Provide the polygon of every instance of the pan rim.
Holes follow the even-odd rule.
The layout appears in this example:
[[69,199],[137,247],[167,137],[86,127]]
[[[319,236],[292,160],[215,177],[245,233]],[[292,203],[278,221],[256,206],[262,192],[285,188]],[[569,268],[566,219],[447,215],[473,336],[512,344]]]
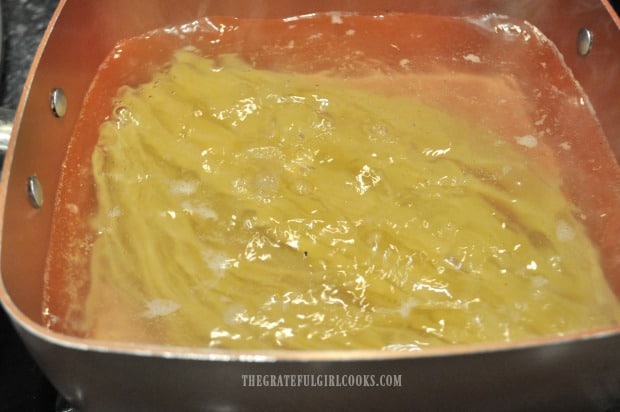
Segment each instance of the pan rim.
[[236,361],[246,363],[302,362],[365,361],[409,360],[431,358],[441,358],[461,356],[473,356],[482,354],[558,347],[579,342],[608,339],[620,336],[620,326],[577,331],[560,335],[535,337],[502,342],[490,342],[466,344],[457,344],[412,351],[405,351],[374,349],[327,349],[323,350],[257,349],[229,349],[194,347],[101,340],[77,337],[50,330],[27,317],[12,301],[5,290],[4,284],[0,280],[0,302],[17,330],[55,346],[77,351],[179,360],[216,361]]
[[[482,353],[499,352],[548,347],[584,341],[620,337],[620,325],[603,329],[590,329],[558,336],[539,337],[509,342],[500,342],[447,346],[416,351],[350,350],[241,350],[215,349],[147,344],[135,344],[128,342],[113,342],[75,337],[52,331],[27,316],[13,301],[5,287],[3,279],[0,274],[0,306],[4,307],[15,327],[22,333],[26,333],[40,340],[72,350],[162,358],[214,361],[269,362],[288,361],[361,361],[394,360],[477,355]],[[34,60],[16,114],[16,124],[20,125],[22,115],[36,69],[45,44],[62,9],[67,0],[61,0],[41,43]],[[10,171],[18,128],[14,128],[5,163]],[[5,200],[8,189],[9,173],[4,173],[0,186],[0,198]],[[0,216],[4,217],[6,204],[4,200],[0,204]],[[608,0],[600,0],[608,12],[612,9]],[[620,28],[620,19],[612,13],[609,13],[616,24]],[[3,229],[4,220],[0,218],[0,233]],[[0,235],[0,251],[4,238]]]

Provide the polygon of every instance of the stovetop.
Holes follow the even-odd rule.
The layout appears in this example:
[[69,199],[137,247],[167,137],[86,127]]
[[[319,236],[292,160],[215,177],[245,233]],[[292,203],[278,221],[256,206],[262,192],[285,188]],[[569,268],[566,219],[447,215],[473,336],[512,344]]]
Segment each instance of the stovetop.
[[[58,0],[1,0],[2,11],[4,59],[0,84],[0,107],[16,108],[32,60],[44,31],[58,3]],[[58,394],[34,362],[17,336],[4,311],[0,308],[0,411],[13,412],[41,412],[58,411],[71,412],[71,408]],[[620,0],[611,0],[612,6],[620,12]],[[614,410],[620,411],[620,402]]]

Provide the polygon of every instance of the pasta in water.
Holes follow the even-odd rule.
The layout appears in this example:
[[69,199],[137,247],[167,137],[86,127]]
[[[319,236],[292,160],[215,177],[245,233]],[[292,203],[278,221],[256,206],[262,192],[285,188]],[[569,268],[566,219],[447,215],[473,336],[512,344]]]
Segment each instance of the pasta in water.
[[617,303],[604,278],[597,251],[562,190],[560,175],[553,163],[531,160],[531,151],[538,143],[536,136],[524,135],[509,139],[410,96],[379,92],[370,75],[351,80],[322,73],[297,73],[257,68],[235,52],[209,57],[190,47],[175,51],[172,62],[149,81],[119,89],[112,115],[101,125],[92,160],[97,209],[89,224],[96,235],[90,254],[89,290],[83,317],[87,337],[199,347],[315,349],[370,348],[417,350],[438,345],[512,340],[616,325],[619,313]]

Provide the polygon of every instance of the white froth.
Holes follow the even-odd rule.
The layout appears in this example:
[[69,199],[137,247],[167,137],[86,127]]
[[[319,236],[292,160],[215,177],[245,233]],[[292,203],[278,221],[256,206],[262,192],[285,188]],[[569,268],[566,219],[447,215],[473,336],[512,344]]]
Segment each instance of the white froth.
[[515,137],[515,139],[518,144],[531,149],[531,148],[535,148],[538,144],[538,140],[534,136],[530,135],[523,135],[525,136],[521,136]]
[[542,287],[548,284],[549,283],[548,279],[543,276],[535,276],[531,278],[532,285],[533,287],[538,288]]
[[147,318],[153,318],[166,316],[170,314],[175,312],[180,309],[180,305],[175,302],[170,300],[159,299],[155,299],[150,301],[146,303],[147,310],[143,312],[143,316]]
[[76,204],[72,203],[68,203],[66,206],[69,211],[74,214],[78,214],[79,212],[79,208]]
[[218,220],[218,215],[215,211],[208,207],[204,205],[195,205],[188,201],[181,202],[181,206],[184,212],[191,214],[206,220],[210,219],[214,220]]
[[574,239],[576,234],[574,229],[567,222],[563,220],[559,220],[556,226],[556,235],[558,240],[562,242],[566,242],[570,241]]
[[232,303],[226,310],[224,314],[224,323],[231,325],[240,323],[242,320],[246,311],[246,307],[240,304]]
[[399,312],[402,317],[407,317],[409,316],[412,309],[417,306],[417,302],[413,299],[410,298],[400,306]]
[[198,187],[198,182],[189,180],[178,180],[170,182],[170,192],[175,195],[190,195],[195,193]]
[[330,14],[331,18],[331,23],[334,24],[343,24],[342,16],[338,13],[336,12]]
[[470,53],[471,54],[464,55],[463,58],[465,60],[474,63],[480,63],[481,61],[480,57],[474,54]]
[[115,206],[108,211],[108,216],[113,218],[122,216],[121,215],[121,211],[119,206]]
[[541,118],[534,123],[537,126],[542,126],[544,123],[547,117],[547,116],[545,113]]
[[204,261],[212,272],[217,276],[223,276],[224,271],[227,267],[227,260],[226,256],[222,253],[209,250],[202,251],[202,256]]

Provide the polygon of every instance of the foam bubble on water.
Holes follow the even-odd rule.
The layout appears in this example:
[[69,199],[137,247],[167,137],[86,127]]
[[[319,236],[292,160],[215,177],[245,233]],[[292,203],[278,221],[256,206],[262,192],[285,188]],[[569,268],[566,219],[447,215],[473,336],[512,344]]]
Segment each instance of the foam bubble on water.
[[331,19],[331,23],[334,24],[343,24],[343,22],[341,14],[337,12],[332,12],[331,14],[330,12]]
[[571,150],[572,146],[573,145],[569,142],[565,141],[560,144],[560,147],[564,150],[568,151]]
[[180,309],[180,305],[172,300],[158,299],[154,299],[146,303],[147,309],[141,315],[145,317],[151,319],[153,318],[166,316],[175,312]]
[[353,29],[348,29],[345,33],[345,35],[349,36],[353,36],[355,34],[355,30]]
[[563,220],[558,220],[556,227],[556,235],[558,240],[562,242],[566,242],[570,241],[574,239],[576,235],[575,231],[570,224]]
[[406,58],[404,58],[400,60],[399,64],[402,68],[406,69],[409,68],[410,64],[410,60]]
[[212,219],[213,220],[217,220],[219,216],[215,211],[210,208],[206,206],[201,204],[197,205],[192,203],[188,201],[181,202],[181,206],[183,211],[192,215],[196,215],[196,216],[206,220]]
[[538,144],[538,140],[534,136],[530,135],[526,135],[522,136],[518,136],[514,138],[518,144],[531,149],[531,148],[535,148]]
[[417,303],[414,299],[410,298],[402,304],[398,311],[401,316],[404,317],[408,317],[410,314],[412,309],[416,307]]
[[547,114],[543,114],[541,118],[534,123],[537,126],[542,126],[544,123],[547,117]]
[[243,321],[246,310],[245,306],[237,303],[233,303],[225,310],[224,315],[224,322],[230,325],[237,324]]
[[108,213],[108,217],[114,218],[122,216],[121,215],[121,211],[119,206],[115,206],[109,210]]
[[481,61],[480,57],[474,54],[470,53],[468,54],[463,56],[463,59],[470,62],[475,63],[480,63]]
[[252,182],[257,193],[264,201],[270,201],[271,198],[277,195],[280,184],[280,179],[276,174],[272,173],[264,172],[266,173],[261,173],[256,176],[255,177]]
[[539,288],[544,286],[548,284],[549,283],[548,279],[543,276],[533,276],[531,280],[532,286],[536,287],[534,288]]
[[202,256],[204,261],[208,267],[216,276],[221,277],[228,266],[227,257],[223,253],[215,251],[209,250],[202,251]]
[[195,193],[199,185],[198,181],[188,180],[176,180],[170,182],[170,192],[174,195],[190,195]]
[[66,208],[73,214],[78,214],[79,212],[79,208],[76,204],[72,203],[67,203]]

